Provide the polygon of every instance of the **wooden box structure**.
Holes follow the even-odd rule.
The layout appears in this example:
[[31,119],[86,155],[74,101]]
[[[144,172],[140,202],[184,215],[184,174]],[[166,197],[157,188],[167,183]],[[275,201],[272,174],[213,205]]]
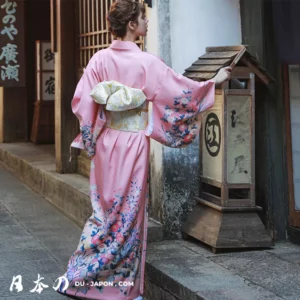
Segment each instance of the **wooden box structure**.
[[54,126],[54,111],[55,89],[54,64],[54,53],[51,52],[51,41],[36,41],[36,101],[34,104],[34,113],[31,136],[31,141],[35,143],[44,144],[50,144],[54,143],[54,134],[55,130]]
[[245,46],[227,47],[210,47],[206,49],[206,53],[197,60],[191,67],[187,69],[184,75],[192,79],[200,81],[209,79],[216,75],[220,68],[231,65],[233,67],[231,80],[216,88],[215,103],[213,107],[202,114],[201,144],[201,195],[196,198],[197,204],[194,210],[189,216],[183,228],[183,232],[211,246],[214,251],[219,248],[243,248],[268,247],[272,245],[272,240],[267,234],[263,224],[256,211],[262,209],[255,204],[255,92],[256,80],[268,85],[273,79],[260,65],[258,61],[248,52]]

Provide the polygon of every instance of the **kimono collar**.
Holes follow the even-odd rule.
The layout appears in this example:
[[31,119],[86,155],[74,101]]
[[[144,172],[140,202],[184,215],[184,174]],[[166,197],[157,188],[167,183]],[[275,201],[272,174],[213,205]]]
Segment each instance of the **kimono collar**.
[[129,41],[114,40],[110,46],[110,48],[114,49],[123,50],[129,50],[141,52],[142,51],[138,46],[136,43]]

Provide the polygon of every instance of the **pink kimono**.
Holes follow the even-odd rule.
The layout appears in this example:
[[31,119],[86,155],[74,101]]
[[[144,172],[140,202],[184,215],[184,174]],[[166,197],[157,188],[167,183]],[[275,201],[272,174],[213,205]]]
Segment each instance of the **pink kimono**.
[[[199,133],[200,125],[199,113],[211,107],[214,102],[214,82],[210,81],[199,83],[177,74],[156,57],[142,51],[135,43],[115,40],[109,48],[98,52],[91,59],[77,87],[71,106],[80,123],[81,134],[73,143],[73,147],[83,147],[91,157],[90,192],[93,213],[86,223],[76,250],[70,258],[65,276],[68,280],[68,288],[62,283],[58,292],[87,299],[116,300],[132,300],[144,293],[144,280],[148,217],[147,212],[147,182],[149,158],[149,136],[167,146],[174,147],[183,147],[189,145]],[[120,105],[113,102],[109,111],[107,107],[112,99],[111,93],[97,103],[90,95],[91,91],[100,83],[106,83],[105,88],[116,93],[117,90],[112,82],[143,91],[146,100],[141,104],[136,98],[122,101]],[[153,103],[151,121],[147,119],[148,101]],[[129,92],[121,88],[122,92],[127,97]],[[131,103],[135,101],[141,105],[137,106]]]

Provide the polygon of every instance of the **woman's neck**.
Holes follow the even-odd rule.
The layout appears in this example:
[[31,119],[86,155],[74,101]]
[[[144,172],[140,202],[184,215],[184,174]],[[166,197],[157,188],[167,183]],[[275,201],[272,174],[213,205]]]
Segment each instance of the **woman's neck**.
[[126,41],[135,42],[137,37],[133,34],[130,32],[129,32],[122,38],[121,39],[122,41]]

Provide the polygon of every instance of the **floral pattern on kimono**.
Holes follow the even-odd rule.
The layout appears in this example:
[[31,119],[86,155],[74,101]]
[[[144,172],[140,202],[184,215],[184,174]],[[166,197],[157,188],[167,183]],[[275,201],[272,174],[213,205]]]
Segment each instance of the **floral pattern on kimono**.
[[[142,228],[136,228],[136,218],[139,211],[139,205],[138,201],[141,191],[138,181],[135,177],[131,183],[131,187],[128,194],[124,194],[122,188],[114,193],[114,197],[110,199],[111,206],[105,211],[101,206],[97,205],[100,199],[100,195],[97,191],[98,189],[96,185],[90,186],[92,203],[94,209],[93,214],[88,220],[82,233],[77,251],[73,254],[69,261],[66,276],[69,282],[69,287],[76,289],[75,295],[86,294],[91,288],[89,283],[102,281],[109,282],[113,282],[115,288],[125,295],[127,294],[126,289],[116,283],[122,281],[134,282],[138,273],[138,269],[141,258],[141,246],[142,242],[138,237]],[[101,294],[105,287],[96,285],[92,288],[96,288]],[[77,281],[84,282],[84,286],[75,286]]]
[[[77,86],[72,102],[72,110],[79,120],[80,124],[80,133],[74,140],[71,145],[71,147],[82,149],[86,150],[88,156],[94,156],[95,154],[96,141],[106,121],[104,112],[102,106],[97,104],[89,94],[83,93],[83,87],[91,89],[102,80],[95,72],[97,62],[94,57],[93,57],[84,72]],[[84,110],[82,106],[87,107]]]
[[215,94],[215,85],[213,81],[201,82],[194,81],[175,73],[172,69],[167,68],[163,81],[153,101],[152,117],[146,133],[150,137],[167,146],[177,148],[185,147],[192,143],[199,134],[201,123],[201,118],[200,113],[213,106]]

